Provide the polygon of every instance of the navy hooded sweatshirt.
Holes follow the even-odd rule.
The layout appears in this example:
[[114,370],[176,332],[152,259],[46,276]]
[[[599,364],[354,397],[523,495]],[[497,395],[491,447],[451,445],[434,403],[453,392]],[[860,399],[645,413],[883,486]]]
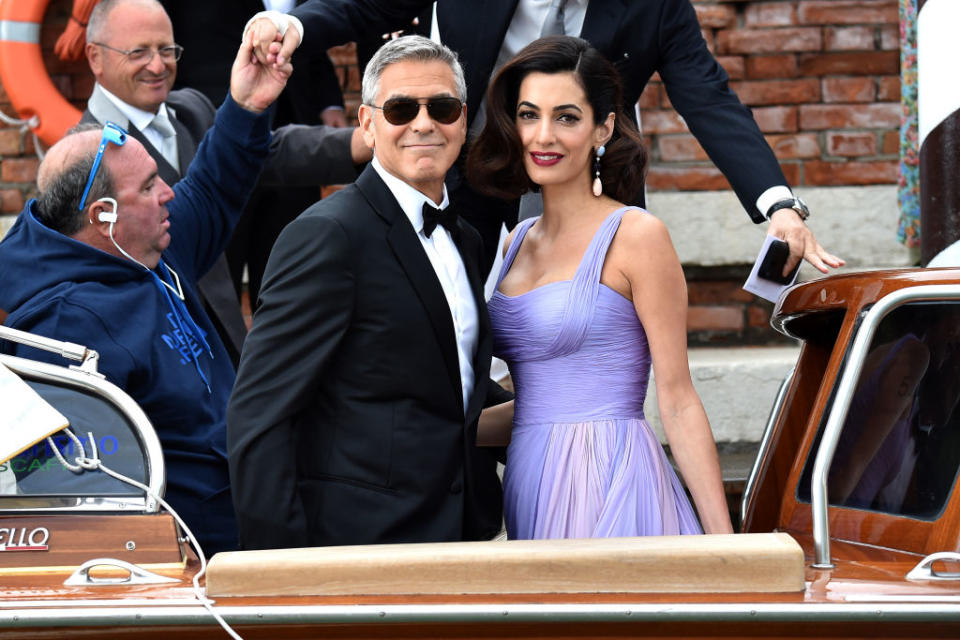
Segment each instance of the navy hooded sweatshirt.
[[[209,553],[236,548],[237,538],[230,493],[225,440],[225,412],[236,374],[229,357],[198,298],[195,282],[210,268],[224,248],[267,155],[270,138],[269,115],[249,113],[228,97],[200,146],[186,176],[173,187],[175,197],[168,204],[171,241],[161,260],[178,274],[185,298],[182,303],[139,264],[104,252],[47,228],[34,217],[35,200],[30,201],[0,245],[0,307],[9,313],[5,325],[55,339],[84,345],[100,353],[99,371],[134,398],[149,417],[162,443],[167,469],[167,500],[181,515]],[[58,355],[0,340],[0,348],[6,353],[62,365],[66,362]],[[160,266],[153,271],[172,284],[173,280]]]

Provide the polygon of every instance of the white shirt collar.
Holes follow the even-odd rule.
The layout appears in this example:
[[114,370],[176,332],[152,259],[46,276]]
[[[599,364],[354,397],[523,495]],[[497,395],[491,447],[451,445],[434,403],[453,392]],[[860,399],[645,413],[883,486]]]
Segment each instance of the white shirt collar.
[[417,233],[421,232],[423,228],[423,222],[422,207],[425,202],[436,208],[444,209],[449,205],[449,200],[446,185],[443,185],[443,198],[439,205],[427,196],[410,185],[387,171],[374,155],[371,164],[395,198]]
[[167,108],[164,102],[160,104],[157,114],[145,111],[129,104],[119,98],[106,89],[103,85],[98,85],[103,94],[127,117],[131,125],[142,132],[148,127],[156,115],[164,114],[170,117],[175,117],[175,111],[171,108]]
[[296,0],[263,0],[264,9],[279,11],[285,13],[287,13],[293,9],[296,5]]

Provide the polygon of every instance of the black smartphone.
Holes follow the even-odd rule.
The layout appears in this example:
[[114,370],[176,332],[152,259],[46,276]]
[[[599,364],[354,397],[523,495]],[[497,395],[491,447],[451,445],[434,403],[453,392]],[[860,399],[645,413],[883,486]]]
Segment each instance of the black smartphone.
[[793,279],[799,267],[799,261],[795,268],[786,276],[782,275],[784,266],[790,254],[788,244],[782,240],[776,239],[771,242],[762,260],[757,273],[758,277],[763,279],[781,284],[789,284]]

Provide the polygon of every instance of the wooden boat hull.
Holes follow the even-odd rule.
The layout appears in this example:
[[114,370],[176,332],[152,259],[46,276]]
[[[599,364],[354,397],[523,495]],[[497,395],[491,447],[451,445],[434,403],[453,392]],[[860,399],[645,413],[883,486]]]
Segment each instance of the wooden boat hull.
[[[836,568],[828,572],[812,569],[812,541],[809,535],[793,534],[804,554],[803,585],[797,592],[749,593],[621,593],[429,594],[215,597],[215,609],[245,638],[666,638],[945,638],[960,637],[960,590],[956,583],[908,582],[903,578],[916,564],[920,556],[835,541]],[[4,599],[0,604],[0,638],[169,638],[173,634],[186,638],[222,638],[226,635],[208,611],[198,602],[188,582],[199,567],[192,557],[179,574],[181,581],[171,586],[104,586],[71,588],[57,585],[50,572],[5,577]],[[489,547],[502,547],[510,542],[490,542]],[[322,586],[325,574],[318,574],[315,583]]]
[[[657,548],[671,540],[602,541],[502,542],[306,550],[222,554],[214,559],[205,587],[215,610],[245,638],[840,638],[960,638],[960,554],[927,577],[910,579],[906,576],[933,553],[960,551],[960,480],[955,471],[939,511],[927,517],[831,502],[824,510],[829,565],[823,563],[824,540],[816,538],[818,512],[800,492],[811,484],[805,473],[819,447],[860,327],[884,298],[909,288],[960,284],[960,270],[906,270],[841,276],[795,286],[780,301],[773,321],[781,330],[804,341],[799,360],[773,414],[744,499],[744,531],[760,537],[734,536],[738,542],[758,543],[747,554],[713,536],[688,537],[674,549]],[[148,495],[123,501],[138,513],[57,513],[61,502],[34,500],[33,513],[14,498],[0,496],[0,543],[16,537],[14,547],[0,554],[0,638],[223,638],[227,635],[191,588],[200,563],[178,538],[179,532],[170,515],[152,510]],[[63,584],[80,563],[97,554],[126,559],[175,581],[167,584],[109,584],[118,574],[109,570],[76,587]],[[40,526],[49,532],[47,549],[30,551],[15,548]],[[796,556],[763,557],[778,534],[796,548]],[[957,312],[960,289],[930,299]],[[163,469],[145,438],[145,469]],[[936,354],[960,352],[958,337]],[[104,384],[73,380],[88,392]],[[119,390],[98,391],[115,405]],[[414,562],[403,563],[404,547],[413,547]],[[960,424],[959,412],[947,422],[947,429]],[[108,500],[93,505],[102,510],[117,504]],[[45,380],[60,375],[40,368]]]

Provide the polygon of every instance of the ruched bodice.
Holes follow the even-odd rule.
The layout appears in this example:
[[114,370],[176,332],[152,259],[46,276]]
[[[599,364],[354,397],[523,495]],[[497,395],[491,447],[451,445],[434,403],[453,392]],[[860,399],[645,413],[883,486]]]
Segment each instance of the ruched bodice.
[[573,422],[602,418],[643,417],[643,407],[650,371],[650,361],[646,335],[631,302],[609,287],[600,284],[596,300],[589,307],[592,318],[576,350],[570,351],[568,343],[557,349],[556,338],[562,334],[563,309],[573,307],[584,316],[587,305],[568,305],[568,299],[575,289],[571,281],[552,283],[513,298],[496,291],[490,302],[495,334],[494,354],[509,362],[513,382],[517,392],[514,423],[521,424],[560,420]]
[[599,227],[571,280],[550,283],[515,297],[498,291],[535,219],[520,222],[508,251],[489,306],[494,338],[494,353],[508,363],[516,393],[514,424],[504,481],[506,525],[511,538],[575,537],[699,533],[699,526],[678,480],[642,413],[651,367],[647,337],[631,301],[599,281],[607,252],[627,207],[612,212]]

